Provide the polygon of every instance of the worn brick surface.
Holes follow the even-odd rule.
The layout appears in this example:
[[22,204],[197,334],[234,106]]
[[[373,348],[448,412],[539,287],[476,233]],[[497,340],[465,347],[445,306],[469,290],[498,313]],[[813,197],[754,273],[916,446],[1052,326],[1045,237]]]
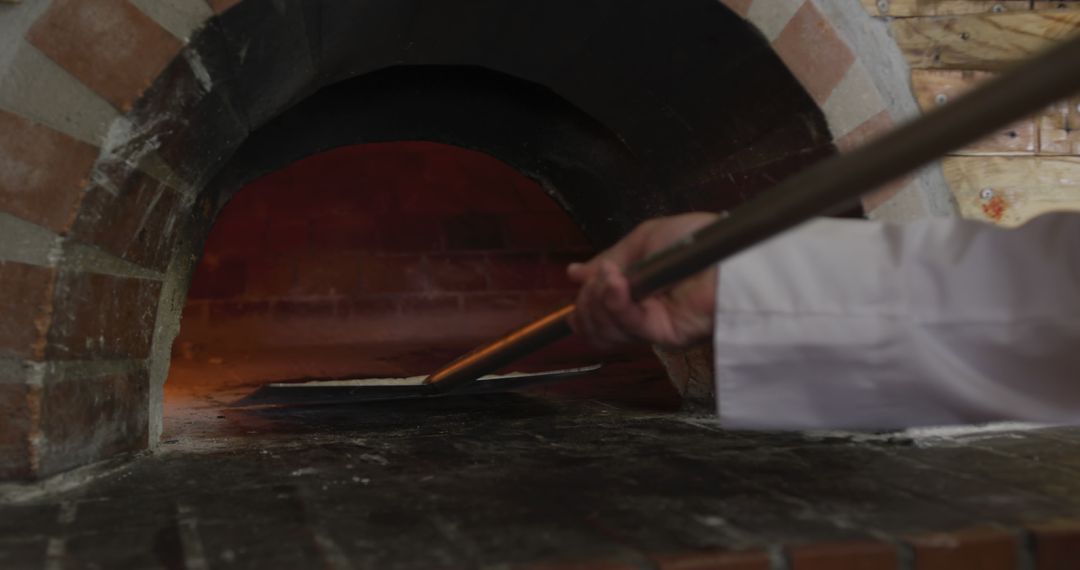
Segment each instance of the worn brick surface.
[[40,388],[20,383],[0,383],[0,480],[21,479],[31,478],[35,470],[36,453],[32,449],[31,437],[37,428],[36,423],[39,416]]
[[292,291],[303,296],[320,295],[330,296],[355,295],[360,291],[362,268],[361,261],[364,256],[346,251],[329,251],[299,257],[297,264],[297,281]]
[[1076,520],[1060,520],[1039,524],[1026,525],[1032,534],[1035,566],[1035,570],[1075,570],[1080,567],[1080,523]]
[[820,105],[824,104],[854,61],[854,54],[812,2],[806,1],[794,15],[773,43],[773,47],[813,99]]
[[[161,72],[153,85],[136,104],[129,116],[132,125],[116,142],[110,158],[121,165],[153,148],[185,184],[195,187],[205,184],[247,136],[248,127],[227,100],[227,82],[219,80],[228,76],[227,65],[218,61],[222,57],[206,51],[196,52],[194,47],[188,47]],[[205,29],[198,33],[194,43],[207,45],[203,38],[211,32]],[[117,168],[123,177],[125,168]]]
[[440,313],[453,313],[458,311],[461,303],[459,296],[447,294],[433,294],[429,295],[402,295],[397,298],[399,312],[404,316],[427,316]]
[[447,248],[451,250],[491,250],[500,249],[503,245],[502,234],[498,216],[493,214],[463,214],[447,218],[443,223]]
[[55,274],[54,269],[13,262],[0,262],[0,291],[4,292],[0,299],[0,357],[11,357],[40,359],[43,355],[45,336],[50,320],[51,299]]
[[199,321],[205,318],[208,310],[207,306],[208,303],[201,301],[188,301],[185,305],[182,311],[182,322]]
[[88,86],[122,111],[127,111],[180,50],[181,42],[126,0],[56,0],[31,28],[28,37],[33,44]]
[[[218,560],[228,551],[237,566],[306,568],[326,565],[326,544],[334,548],[336,564],[362,568],[582,567],[599,562],[625,562],[640,568],[762,568],[769,548],[784,547],[788,556],[774,568],[920,568],[918,560],[896,561],[892,545],[858,539],[863,513],[886,513],[915,527],[933,527],[938,521],[921,500],[898,502],[886,484],[878,495],[846,494],[844,483],[873,488],[882,456],[917,456],[922,448],[982,446],[985,440],[959,444],[924,439],[918,446],[893,439],[777,433],[739,433],[721,430],[710,420],[626,408],[607,398],[534,395],[499,394],[350,405],[212,409],[184,414],[169,436],[176,445],[76,490],[15,505],[0,505],[0,559],[16,555],[10,541],[44,535],[66,539],[67,554],[87,566],[116,567],[125,559],[138,566],[185,567],[184,550],[168,542],[177,538],[178,520],[192,527],[207,559]],[[952,474],[904,462],[887,465],[894,481],[909,481],[951,504],[961,495],[997,505],[994,516],[972,515],[973,526],[932,537],[931,547],[948,535],[964,543],[990,538],[985,525],[1032,529],[1035,561],[1047,568],[1075,568],[1076,523],[1033,524],[1028,516],[1029,496],[1005,485],[1000,492],[935,486],[933,478]],[[1001,476],[1018,485],[1017,473],[1046,467],[1013,456]],[[57,514],[65,506],[78,514],[62,529]],[[967,559],[952,568],[996,568]],[[961,464],[952,469],[978,475],[980,467]],[[780,490],[774,483],[787,477],[796,487]],[[595,381],[583,377],[565,386],[577,388]],[[810,461],[819,456],[832,456],[832,463]]]
[[896,546],[891,544],[865,541],[861,542],[826,543],[812,544],[792,547],[788,549],[792,570],[894,570],[898,568],[899,560]]
[[766,551],[741,552],[720,551],[716,552],[684,553],[655,556],[651,557],[660,570],[768,570],[772,568],[770,559]]
[[354,250],[371,251],[380,249],[380,228],[375,218],[367,215],[348,213],[336,213],[312,218],[311,244],[313,248],[335,250]]
[[70,227],[82,196],[83,188],[87,185],[90,169],[98,152],[96,148],[46,127],[7,112],[0,110],[0,209],[61,233]]
[[444,249],[444,236],[441,218],[434,216],[418,216],[402,211],[391,223],[385,224],[381,231],[382,237],[381,245],[384,250],[394,252],[417,252],[438,251]]
[[[484,312],[484,330],[510,329],[521,324],[522,317],[554,309],[570,298],[565,293],[555,298],[554,289],[574,290],[565,277],[565,262],[590,257],[580,229],[540,186],[489,156],[453,147],[422,142],[348,146],[312,156],[251,182],[230,199],[214,223],[188,294],[192,303],[209,303],[213,322],[181,329],[179,342],[198,347],[200,330],[213,335],[232,327],[237,344],[278,347],[286,338],[316,338],[331,344],[330,336],[314,328],[322,317],[337,337],[371,338],[370,320],[396,315],[387,335],[404,341],[417,329],[428,341],[439,334],[456,343],[460,332],[448,327],[436,328],[427,317],[448,318],[462,308]],[[233,308],[269,301],[270,315],[246,314]],[[510,247],[503,238],[504,229],[514,223],[520,247]],[[312,330],[280,330],[286,326],[312,326]]]
[[184,212],[180,211],[180,196],[173,190],[139,171],[133,171],[119,190],[119,195],[98,185],[90,186],[72,230],[73,237],[98,247],[134,263],[164,272],[172,256],[172,249],[183,221]]
[[221,299],[239,297],[245,290],[248,267],[246,260],[235,255],[224,255],[206,254],[203,258],[201,263],[197,267],[188,291],[189,297],[193,299]]
[[1012,570],[1017,568],[1019,547],[1016,534],[1006,530],[990,528],[975,528],[946,533],[940,533],[916,536],[906,540],[914,552],[916,570],[949,570],[957,568],[977,568],[983,570]]
[[436,288],[445,291],[474,291],[487,289],[488,285],[489,264],[486,256],[471,254],[443,254],[428,256],[430,277]]
[[232,319],[243,318],[266,315],[270,313],[271,303],[268,301],[222,301],[209,303],[208,308],[208,315],[211,322],[227,321]]
[[64,271],[59,274],[54,292],[52,325],[48,332],[45,356],[50,359],[72,360],[85,359],[140,359],[148,356],[153,333],[161,282],[153,280],[119,277],[97,274]]
[[546,250],[566,248],[590,248],[579,228],[562,212],[528,212],[509,215],[502,218],[504,239],[507,248],[518,249]]
[[268,220],[264,217],[244,215],[243,208],[226,208],[218,217],[204,245],[204,250],[216,253],[239,253],[258,254],[267,246]]
[[381,317],[395,314],[397,311],[397,304],[394,298],[388,297],[370,297],[358,299],[343,299],[338,302],[337,315],[347,317],[354,317],[361,319],[368,317]]
[[515,311],[529,307],[529,302],[531,299],[522,294],[508,293],[494,293],[476,292],[463,295],[464,309],[466,312],[489,311]]
[[297,260],[287,256],[259,254],[246,257],[245,274],[241,278],[245,280],[244,297],[269,298],[281,296],[283,292],[291,291],[296,283],[297,273]]
[[318,299],[316,300],[284,300],[275,302],[272,309],[275,317],[282,318],[328,318],[334,316],[336,309],[336,303],[330,299]]
[[433,288],[428,277],[425,259],[418,255],[384,255],[380,256],[367,256],[362,259],[361,283],[364,290],[373,293],[394,293],[427,291]]
[[271,221],[267,230],[266,249],[275,252],[295,252],[305,250],[310,246],[311,228],[309,221],[302,219],[288,219],[286,220],[275,220]]
[[544,262],[541,255],[534,253],[493,253],[489,255],[490,267],[488,271],[490,288],[497,291],[508,290],[530,290],[547,288],[549,268]]
[[[269,5],[259,1],[238,3],[218,18],[210,30],[220,30],[222,42],[216,55],[227,57],[229,89],[228,97],[231,105],[253,129],[265,124],[315,88],[311,83],[315,76],[315,59],[311,52],[312,45],[318,41],[319,29],[315,26],[321,3],[302,0],[277,0]],[[265,85],[273,85],[274,89],[267,89]]]
[[149,375],[144,369],[123,374],[112,374],[90,377],[72,377],[60,379],[46,379],[42,392],[41,415],[42,426],[41,475],[47,475],[127,451],[142,449],[147,446],[148,420]]

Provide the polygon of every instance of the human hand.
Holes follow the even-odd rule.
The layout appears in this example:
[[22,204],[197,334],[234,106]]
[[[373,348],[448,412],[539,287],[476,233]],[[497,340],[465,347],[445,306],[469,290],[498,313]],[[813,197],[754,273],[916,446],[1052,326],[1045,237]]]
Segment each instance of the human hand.
[[577,301],[577,308],[570,321],[572,328],[599,348],[610,348],[634,342],[646,342],[668,347],[685,347],[709,337],[713,331],[717,269],[715,265],[663,291],[638,302],[631,300],[629,283],[623,270],[636,262],[664,249],[686,236],[719,219],[720,215],[709,213],[691,213],[646,221],[613,246],[587,262],[571,264],[566,271],[570,279],[581,286]]

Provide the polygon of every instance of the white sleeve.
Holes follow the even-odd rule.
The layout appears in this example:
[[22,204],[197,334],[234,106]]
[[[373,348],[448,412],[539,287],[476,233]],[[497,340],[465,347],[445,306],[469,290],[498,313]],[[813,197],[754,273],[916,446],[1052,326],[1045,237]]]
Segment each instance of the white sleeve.
[[901,226],[858,220],[817,220],[722,263],[719,274],[714,342],[718,407],[721,421],[728,427],[746,429],[894,428],[1007,420],[1072,423],[1080,419],[1080,215],[1053,213],[1011,231],[964,220],[927,220]]

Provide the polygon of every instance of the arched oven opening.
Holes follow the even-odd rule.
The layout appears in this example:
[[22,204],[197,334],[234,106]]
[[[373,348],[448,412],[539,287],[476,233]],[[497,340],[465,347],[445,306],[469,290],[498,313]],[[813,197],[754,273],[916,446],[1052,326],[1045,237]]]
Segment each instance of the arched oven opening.
[[[427,374],[471,348],[573,300],[576,290],[563,271],[569,262],[588,259],[596,250],[561,204],[537,183],[489,155],[444,144],[411,141],[350,145],[312,155],[248,183],[232,197],[216,218],[193,276],[165,390],[166,405],[208,399],[230,400],[268,383],[321,379],[398,378]],[[592,397],[662,409],[678,408],[678,396],[649,347],[600,353],[572,339],[513,365],[514,370],[534,371],[577,368],[602,361],[605,368],[571,383],[561,383],[546,389],[562,395]]]
[[[569,261],[589,258],[646,218],[697,209],[722,210],[733,207],[804,164],[833,152],[815,106],[797,90],[769,92],[806,120],[747,128],[768,130],[767,136],[739,132],[740,116],[727,108],[721,114],[730,123],[728,136],[685,134],[689,146],[661,145],[659,139],[630,140],[544,86],[479,67],[441,66],[394,66],[334,84],[306,98],[251,135],[208,187],[206,200],[217,213],[192,278],[165,394],[174,399],[223,392],[233,397],[267,383],[319,379],[406,377],[430,373],[460,353],[573,300],[574,290],[562,272]],[[687,405],[711,407],[708,347],[658,356],[648,347],[602,355],[573,339],[510,368],[537,372],[606,362],[603,371],[557,384],[551,390],[668,410]],[[761,102],[746,98],[742,104],[760,114]],[[723,160],[712,160],[704,149],[727,153]]]

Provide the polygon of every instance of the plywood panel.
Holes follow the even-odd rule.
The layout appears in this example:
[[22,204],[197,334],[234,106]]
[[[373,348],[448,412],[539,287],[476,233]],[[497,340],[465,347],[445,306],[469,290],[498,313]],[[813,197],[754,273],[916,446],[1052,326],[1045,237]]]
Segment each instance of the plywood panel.
[[1080,157],[948,157],[941,161],[946,178],[956,198],[964,217],[989,221],[1007,226],[1016,226],[1038,215],[1053,211],[1080,211]]
[[1080,10],[1066,11],[988,14],[935,18],[905,18],[895,20],[892,25],[893,35],[912,68],[937,69],[967,69],[996,70],[1033,54],[1080,31]]
[[[990,72],[947,70],[912,70],[912,86],[916,99],[923,110],[928,111],[956,100],[964,93],[993,76]],[[1038,148],[1037,119],[1029,118],[1013,124],[976,143],[961,150],[958,154],[1034,154]]]
[[1080,97],[1075,97],[1054,105],[1042,116],[1040,126],[1040,152],[1044,154],[1063,154],[1076,155],[1080,154]]
[[1037,10],[1042,10],[1046,11],[1053,10],[1059,10],[1080,9],[1080,0],[1035,0],[1032,4],[1032,9]]
[[979,13],[995,13],[1017,11],[1026,11],[1030,9],[1030,2],[1026,0],[887,0],[883,1],[875,0],[862,0],[863,4],[870,13],[874,15],[897,17],[928,16],[959,15]]

